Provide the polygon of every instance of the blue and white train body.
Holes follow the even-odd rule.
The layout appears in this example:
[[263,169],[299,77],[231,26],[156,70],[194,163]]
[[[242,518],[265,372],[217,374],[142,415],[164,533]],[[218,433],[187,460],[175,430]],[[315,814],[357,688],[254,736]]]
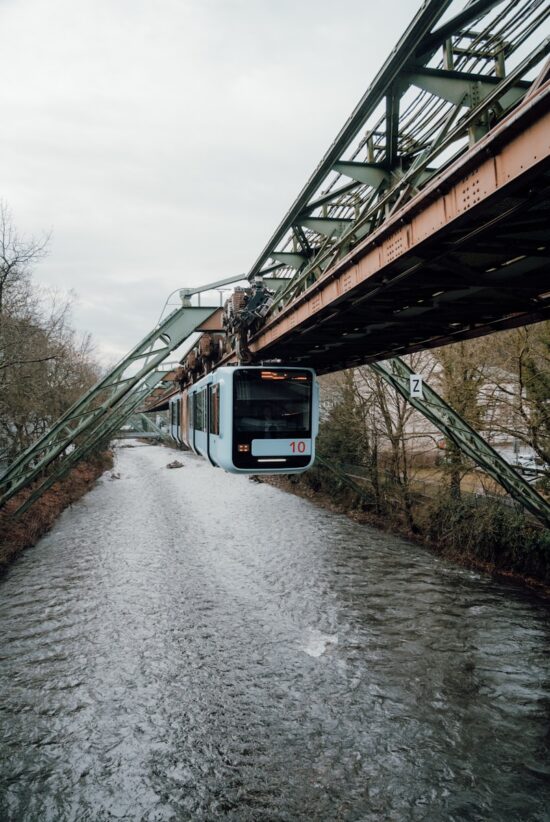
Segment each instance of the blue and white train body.
[[313,464],[315,456],[315,439],[318,433],[319,413],[319,386],[312,369],[288,367],[239,366],[218,368],[170,400],[170,428],[172,437],[180,444],[184,444],[216,466],[233,473],[273,474],[278,473],[297,473],[305,470]]

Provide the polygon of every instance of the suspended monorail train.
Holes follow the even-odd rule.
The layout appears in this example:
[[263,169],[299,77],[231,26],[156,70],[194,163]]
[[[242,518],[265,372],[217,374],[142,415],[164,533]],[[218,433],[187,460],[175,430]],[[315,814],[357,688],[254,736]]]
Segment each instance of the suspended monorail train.
[[312,369],[288,367],[238,366],[218,368],[170,400],[170,435],[180,444],[184,444],[214,465],[233,473],[266,474],[302,472],[313,464],[315,456],[315,439],[318,433],[319,411],[319,386]]

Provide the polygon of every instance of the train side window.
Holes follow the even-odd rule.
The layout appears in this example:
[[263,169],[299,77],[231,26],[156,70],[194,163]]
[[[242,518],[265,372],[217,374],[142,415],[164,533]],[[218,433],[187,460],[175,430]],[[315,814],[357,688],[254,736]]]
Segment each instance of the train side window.
[[219,435],[219,385],[217,383],[211,387],[210,398],[210,434]]
[[205,431],[205,398],[206,390],[197,391],[196,396],[194,427],[197,431]]
[[193,394],[188,394],[187,400],[188,406],[188,416],[189,426],[194,428],[195,422],[193,412]]

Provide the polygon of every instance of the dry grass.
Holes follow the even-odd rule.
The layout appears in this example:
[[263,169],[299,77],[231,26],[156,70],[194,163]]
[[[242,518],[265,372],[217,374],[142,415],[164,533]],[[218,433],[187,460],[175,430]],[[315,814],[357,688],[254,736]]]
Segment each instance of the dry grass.
[[[497,495],[502,495],[506,493],[502,486],[486,474],[480,470],[472,469],[465,473],[461,479],[461,491],[467,493],[487,493]],[[448,477],[444,470],[435,466],[433,467],[414,467],[411,471],[411,485],[416,490],[423,491],[423,485],[439,487],[448,484]]]

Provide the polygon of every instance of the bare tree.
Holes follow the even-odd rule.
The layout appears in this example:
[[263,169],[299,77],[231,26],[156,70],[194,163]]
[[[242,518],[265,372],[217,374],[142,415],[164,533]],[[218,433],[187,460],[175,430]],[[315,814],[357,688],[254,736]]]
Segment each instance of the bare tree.
[[[481,401],[482,391],[487,381],[486,374],[486,345],[484,340],[465,341],[433,350],[433,357],[438,364],[437,377],[439,390],[443,397],[461,417],[476,429],[482,428],[484,419],[488,409],[487,404]],[[462,477],[471,467],[460,448],[450,440],[446,444],[446,467],[449,477],[449,485],[452,496],[460,497]]]
[[40,239],[32,238],[26,238],[20,235],[14,225],[11,211],[4,200],[0,200],[0,320],[7,302],[11,302],[11,310],[17,310],[18,304],[18,296],[23,298],[28,295],[28,288],[32,267],[46,255],[50,238],[48,234]]
[[497,336],[493,357],[492,379],[495,389],[493,400],[494,409],[492,429],[503,438],[520,443],[534,451],[543,465],[550,466],[550,321],[506,331]]
[[[370,437],[376,449],[379,484],[383,481],[387,491],[397,496],[397,501],[403,512],[409,529],[416,530],[414,518],[413,492],[414,476],[413,464],[416,453],[426,442],[433,447],[434,443],[434,432],[424,419],[400,393],[391,388],[381,376],[367,367],[363,367],[356,370],[356,383],[358,390],[358,398],[364,408],[365,424],[370,433]],[[409,357],[411,367],[416,371],[421,370],[422,365],[426,376],[430,375],[434,361],[424,354],[416,354]]]
[[0,203],[0,453],[4,453],[4,459],[12,457],[50,427],[57,417],[97,380],[99,371],[93,360],[93,349],[89,335],[79,340],[71,325],[72,295],[65,297],[43,291],[32,282],[32,266],[45,256],[48,237],[40,241],[22,238],[13,226],[11,215],[5,203]]

